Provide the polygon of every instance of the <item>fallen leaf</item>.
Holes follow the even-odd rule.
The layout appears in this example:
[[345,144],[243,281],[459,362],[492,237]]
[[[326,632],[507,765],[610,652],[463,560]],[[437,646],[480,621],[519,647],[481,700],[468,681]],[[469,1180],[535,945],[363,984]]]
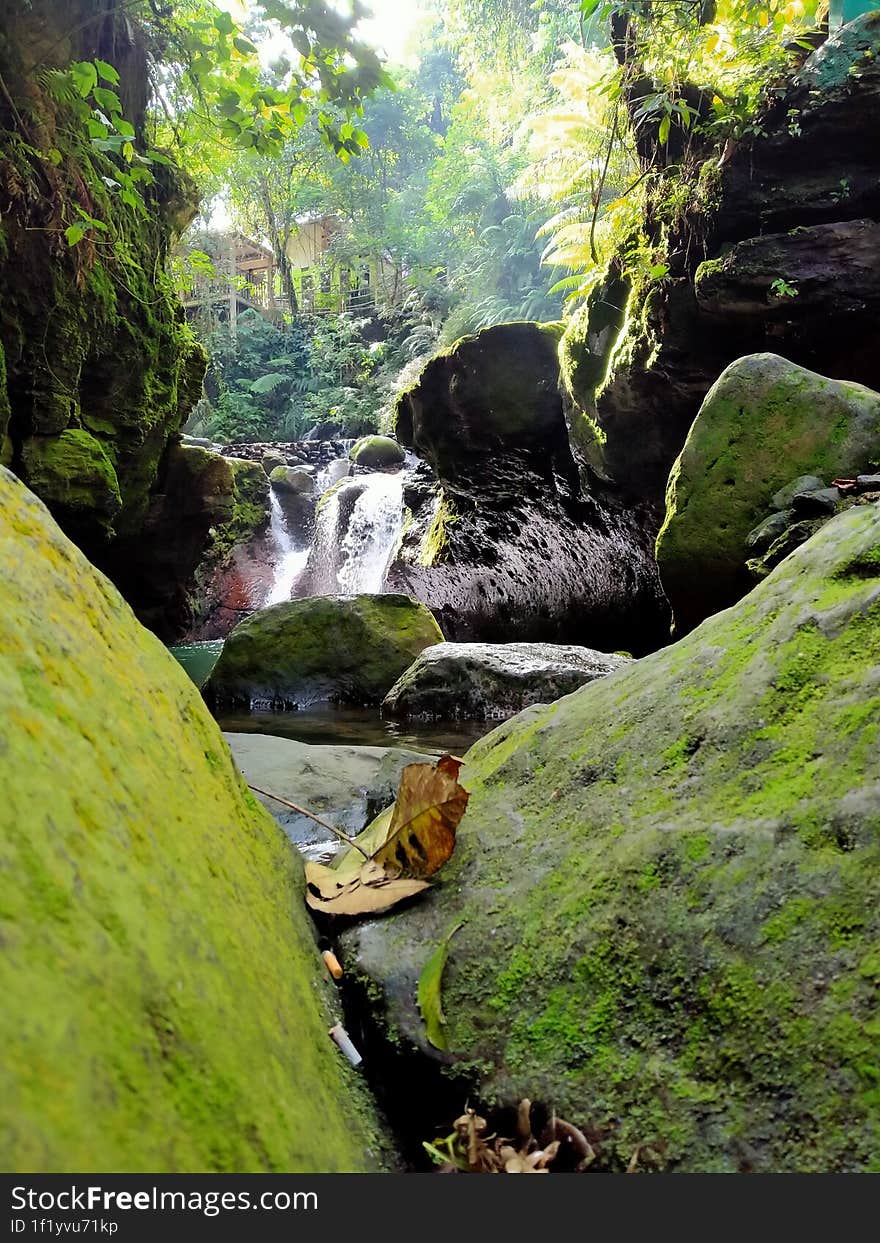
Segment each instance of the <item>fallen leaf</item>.
[[445,756],[436,764],[412,764],[403,770],[387,840],[373,855],[373,860],[390,874],[423,879],[433,874],[448,860],[454,850],[456,829],[464,814],[469,796],[457,779],[461,764],[450,756]]
[[442,1009],[441,990],[443,973],[447,959],[449,942],[463,924],[459,924],[450,931],[427,961],[420,974],[417,991],[417,1003],[426,1028],[427,1039],[436,1048],[442,1051],[447,1051],[446,1034],[444,1030],[446,1020]]
[[[469,795],[457,782],[461,761],[447,755],[434,764],[413,764],[403,769],[395,805],[379,816],[330,867],[312,862],[306,863],[306,903],[311,909],[332,915],[356,916],[366,914],[379,914],[428,887],[426,878],[438,870],[454,850],[456,829],[464,813]],[[437,996],[439,1004],[439,976]]]
[[318,863],[310,862],[305,865],[306,893],[306,903],[311,909],[332,915],[343,915],[380,914],[406,898],[411,897],[427,888],[428,882],[406,878],[389,878],[380,872],[379,878],[364,883],[359,875],[344,883],[340,882],[334,870]]

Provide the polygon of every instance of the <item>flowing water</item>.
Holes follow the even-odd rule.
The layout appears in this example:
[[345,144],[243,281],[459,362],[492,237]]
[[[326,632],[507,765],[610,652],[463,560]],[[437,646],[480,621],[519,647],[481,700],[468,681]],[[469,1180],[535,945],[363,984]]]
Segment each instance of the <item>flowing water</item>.
[[319,511],[309,568],[313,588],[316,592],[334,594],[382,593],[385,579],[403,527],[404,511],[402,475],[377,472],[348,479],[326,499]]
[[296,547],[297,542],[290,530],[287,518],[274,488],[270,488],[270,503],[271,507],[269,533],[275,552],[274,577],[271,587],[264,603],[264,608],[290,600],[296,582],[304,570],[310,551],[308,543],[303,547]]

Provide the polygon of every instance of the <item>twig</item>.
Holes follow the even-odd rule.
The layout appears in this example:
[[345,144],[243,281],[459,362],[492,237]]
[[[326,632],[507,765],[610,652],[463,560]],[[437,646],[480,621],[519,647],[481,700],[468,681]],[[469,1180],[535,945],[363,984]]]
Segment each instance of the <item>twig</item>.
[[311,819],[331,832],[341,840],[358,851],[369,861],[370,857],[354,839],[317,815],[274,793],[251,784],[247,783],[251,790],[274,800],[294,811]]

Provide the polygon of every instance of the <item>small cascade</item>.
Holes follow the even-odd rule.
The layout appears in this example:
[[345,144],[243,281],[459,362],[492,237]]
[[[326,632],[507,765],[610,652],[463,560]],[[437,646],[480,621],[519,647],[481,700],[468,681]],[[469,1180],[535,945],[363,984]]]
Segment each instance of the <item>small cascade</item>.
[[344,480],[322,503],[317,516],[315,537],[307,575],[309,591],[318,594],[335,594],[381,593],[384,588],[384,579],[402,529],[404,514],[402,475],[377,472]]
[[337,574],[340,589],[347,594],[382,592],[386,573],[403,526],[404,513],[403,494],[403,481],[400,474],[375,473],[363,478],[365,487],[355,503],[341,547],[342,559]]
[[273,487],[270,491],[270,503],[271,507],[269,535],[275,552],[273,582],[264,603],[265,607],[290,600],[294,585],[304,569],[309,556],[309,546],[295,548],[295,540],[291,533],[280,501]]

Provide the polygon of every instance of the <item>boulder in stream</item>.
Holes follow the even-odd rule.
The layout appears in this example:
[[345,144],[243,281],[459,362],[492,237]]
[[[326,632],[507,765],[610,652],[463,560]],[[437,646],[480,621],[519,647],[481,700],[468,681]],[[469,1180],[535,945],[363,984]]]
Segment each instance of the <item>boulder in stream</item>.
[[402,465],[405,458],[404,448],[395,440],[386,436],[373,435],[361,438],[352,446],[349,456],[355,464],[372,470]]
[[[454,1100],[514,1107],[523,1097],[585,1129],[598,1155],[597,1169],[622,1170],[640,1145],[655,1146],[645,1159],[673,1171],[823,1172],[873,1170],[880,1162],[877,993],[880,967],[880,506],[865,505],[838,515],[745,598],[680,641],[547,707],[533,707],[496,729],[467,753],[461,779],[471,795],[454,852],[429,893],[406,910],[360,924],[344,934],[346,974],[360,978],[380,1032],[432,1060]],[[447,1052],[431,1047],[414,1001],[421,971],[445,940],[449,951],[441,985]]]
[[249,794],[197,689],[158,640],[140,625],[117,591],[63,535],[41,502],[8,472],[0,468],[0,591],[4,621],[0,661],[0,863],[4,878],[2,953],[0,957],[0,1165],[6,1171],[237,1172],[371,1170],[380,1164],[379,1126],[358,1074],[352,1072],[326,1033],[337,1012],[303,904],[304,882],[299,858],[275,823]]
[[289,492],[299,495],[307,495],[314,492],[316,484],[316,470],[310,466],[291,467],[284,465],[278,465],[273,468],[269,477],[271,485],[276,490]]
[[391,689],[382,704],[383,715],[400,719],[503,719],[535,703],[548,703],[573,692],[581,686],[629,664],[629,658],[622,654],[608,654],[569,645],[515,643],[503,644],[445,643],[425,649]]
[[320,596],[294,600],[256,612],[238,625],[228,637],[221,656],[205,688],[205,696],[217,707],[301,708],[321,701],[357,705],[379,704],[393,684],[424,648],[442,641],[443,634],[426,606],[403,595]]
[[424,459],[424,468],[408,477],[404,497],[411,514],[387,578],[388,586],[424,600],[441,619],[445,633],[455,641],[570,643],[608,650],[621,647],[640,655],[664,640],[669,614],[660,586],[653,554],[653,530],[651,517],[591,475],[570,438],[560,393],[559,325],[512,323],[485,329],[428,361],[416,384],[399,398],[396,411],[397,439]]

